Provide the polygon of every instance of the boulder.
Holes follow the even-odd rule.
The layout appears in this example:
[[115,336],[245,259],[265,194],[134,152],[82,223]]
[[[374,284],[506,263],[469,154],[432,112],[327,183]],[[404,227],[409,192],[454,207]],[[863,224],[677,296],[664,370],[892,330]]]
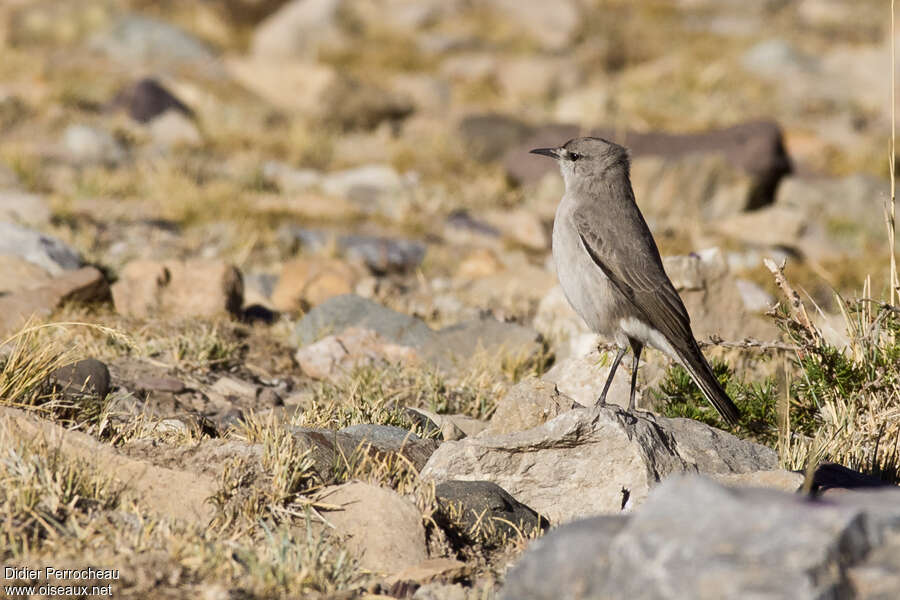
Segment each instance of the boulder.
[[70,302],[87,304],[109,300],[110,288],[102,273],[94,267],[85,267],[74,271],[69,271],[39,285],[13,293],[0,296],[0,331],[8,333],[20,328],[31,316],[47,317],[56,309]]
[[397,573],[421,563],[427,557],[424,527],[422,523],[422,514],[415,505],[392,490],[361,482],[351,482],[342,485],[326,488],[316,495],[316,501],[341,508],[322,513],[334,528],[333,533],[346,539],[347,547],[359,558],[361,567],[383,574]]
[[240,270],[224,261],[195,259],[187,261],[167,261],[137,260],[127,264],[120,274],[119,280],[112,286],[112,295],[116,310],[121,314],[141,318],[163,314],[184,317],[205,317],[218,314],[239,314],[243,303],[243,285]]
[[16,224],[5,222],[0,222],[0,254],[20,257],[42,268],[52,275],[59,275],[66,271],[78,269],[84,264],[83,260],[78,251],[56,238]]
[[570,410],[533,429],[501,435],[484,435],[453,442],[444,442],[430,458],[421,473],[422,478],[438,482],[456,479],[493,481],[555,524],[582,516],[630,510],[644,501],[652,487],[668,475],[686,472],[717,473],[735,473],[772,469],[777,465],[777,454],[769,448],[745,441],[696,421],[655,417],[647,413],[628,413],[613,405],[605,405],[587,409]]
[[507,600],[526,597],[534,600],[566,598],[734,598],[761,597],[777,599],[862,598],[888,598],[896,582],[896,560],[900,527],[900,493],[894,487],[875,492],[849,492],[832,501],[824,502],[782,492],[752,488],[729,488],[701,476],[672,477],[653,490],[645,503],[629,516],[595,517],[566,524],[534,543],[508,574],[500,599]]

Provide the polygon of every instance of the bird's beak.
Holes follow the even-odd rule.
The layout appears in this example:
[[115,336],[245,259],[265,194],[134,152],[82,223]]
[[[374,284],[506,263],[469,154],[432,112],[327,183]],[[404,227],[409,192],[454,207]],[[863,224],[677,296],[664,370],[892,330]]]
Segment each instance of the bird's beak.
[[530,149],[530,153],[535,154],[547,156],[556,159],[559,157],[559,148],[539,148],[531,150]]

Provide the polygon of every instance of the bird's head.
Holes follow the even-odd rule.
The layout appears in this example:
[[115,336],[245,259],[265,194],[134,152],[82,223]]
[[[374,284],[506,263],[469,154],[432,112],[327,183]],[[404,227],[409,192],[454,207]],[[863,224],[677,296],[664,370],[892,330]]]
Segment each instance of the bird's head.
[[628,176],[629,172],[629,157],[628,152],[624,147],[601,138],[591,137],[574,138],[560,147],[532,149],[531,153],[547,156],[556,159],[568,188],[578,181],[583,180],[588,182],[603,179],[613,174]]

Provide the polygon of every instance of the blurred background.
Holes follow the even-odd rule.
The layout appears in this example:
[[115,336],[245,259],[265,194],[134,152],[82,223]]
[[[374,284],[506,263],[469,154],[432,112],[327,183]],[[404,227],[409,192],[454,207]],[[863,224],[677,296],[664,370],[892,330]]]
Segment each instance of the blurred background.
[[554,287],[548,235],[563,183],[552,165],[526,151],[588,133],[603,135],[632,148],[635,193],[665,256],[698,252],[705,269],[697,276],[694,262],[667,262],[681,291],[709,290],[711,277],[729,290],[720,319],[696,313],[717,310],[697,304],[690,310],[723,337],[774,334],[759,317],[776,292],[762,258],[786,259],[789,278],[827,310],[834,308],[830,289],[856,294],[869,273],[879,293],[889,265],[883,207],[889,198],[888,170],[891,68],[889,3],[875,0],[671,0],[200,0],[193,2],[134,0],[5,0],[0,6],[0,208],[4,218],[60,239],[112,277],[134,259],[213,258],[238,265],[245,279],[245,302],[287,312],[304,310],[339,292],[355,291],[441,326],[488,309],[501,318],[533,321],[548,333],[579,330]]

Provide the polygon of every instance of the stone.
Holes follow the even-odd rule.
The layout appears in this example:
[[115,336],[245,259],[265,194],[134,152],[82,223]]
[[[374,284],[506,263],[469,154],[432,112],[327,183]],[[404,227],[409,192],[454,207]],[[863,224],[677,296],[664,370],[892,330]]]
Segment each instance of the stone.
[[6,222],[0,222],[0,254],[9,255],[20,257],[42,268],[52,275],[59,275],[65,272],[81,268],[84,263],[79,253],[59,239],[22,226]]
[[148,123],[170,111],[179,112],[184,116],[189,117],[193,116],[192,110],[158,81],[152,78],[143,78],[123,89],[118,93],[111,103],[113,107],[124,109],[134,121],[144,124]]
[[492,436],[527,430],[541,425],[563,413],[578,406],[575,401],[560,393],[555,384],[530,377],[518,383],[509,390],[498,403],[487,428],[483,430],[483,435]]
[[300,257],[285,263],[271,298],[273,306],[280,311],[295,311],[319,305],[331,298],[352,292],[361,275],[349,264],[338,259],[318,257]]
[[301,346],[309,344],[327,335],[341,332],[350,327],[372,330],[392,343],[415,348],[434,336],[434,332],[422,321],[413,317],[399,313],[367,299],[349,294],[333,298],[313,308],[298,322],[294,334],[294,344]]
[[549,228],[532,212],[525,209],[509,209],[505,210],[488,211],[484,215],[484,220],[501,232],[503,236],[513,242],[531,250],[546,251],[550,244]]
[[529,149],[558,145],[578,135],[594,135],[625,145],[630,151],[633,166],[632,179],[637,200],[648,217],[660,212],[664,215],[678,205],[682,217],[687,206],[689,216],[697,209],[709,217],[730,211],[754,209],[773,203],[779,180],[792,171],[791,161],[785,149],[782,131],[775,122],[757,121],[699,133],[683,134],[630,132],[609,128],[593,129],[586,133],[574,125],[550,124],[536,128],[532,136],[507,152],[503,158],[504,167],[512,181],[522,184],[537,184],[546,174],[557,172],[554,163],[528,153]]
[[[606,382],[615,352],[614,350],[599,351],[595,346],[586,354],[570,356],[557,362],[549,371],[542,376],[543,381],[555,387],[559,394],[581,406],[590,407],[594,405],[599,397]],[[629,360],[623,360],[616,372],[606,398],[607,403],[614,404],[621,407],[627,407],[630,399],[631,366]],[[643,394],[644,386],[639,378],[636,390],[636,404],[639,409],[643,404],[641,400]],[[639,374],[646,377],[646,371],[639,369]]]
[[126,151],[122,144],[107,131],[98,127],[78,124],[80,125],[71,125],[64,131],[62,143],[64,152],[70,161],[78,165],[103,165],[109,167],[117,166],[124,161],[127,155]]
[[669,475],[686,472],[717,473],[737,473],[775,468],[778,457],[773,450],[738,438],[695,421],[655,417],[647,413],[628,413],[613,405],[602,405],[589,409],[570,410],[539,426],[525,431],[493,436],[483,435],[458,441],[445,441],[431,457],[419,475],[424,479],[439,482],[456,479],[493,481],[555,524],[588,515],[631,510],[645,500],[652,487]]
[[183,67],[193,68],[207,76],[219,76],[223,71],[214,53],[206,44],[179,28],[155,19],[134,15],[125,15],[115,20],[109,28],[94,35],[89,42],[90,47],[117,62],[144,68],[154,65],[161,68],[177,70]]
[[304,249],[315,252],[336,246],[347,258],[363,263],[372,271],[379,274],[398,272],[410,272],[422,264],[426,251],[426,245],[422,242],[414,240],[355,234],[343,235],[334,235],[327,232],[296,227],[287,227],[279,230],[279,237],[295,241]]
[[110,295],[109,285],[101,272],[94,267],[85,267],[77,270],[66,272],[42,284],[10,294],[0,296],[0,331],[7,333],[14,331],[23,326],[31,317],[46,318],[56,309],[68,303],[79,303],[86,304],[108,300]]
[[468,569],[465,563],[451,558],[430,558],[412,567],[406,569],[388,578],[386,583],[391,586],[403,582],[413,582],[419,584],[425,584],[436,581],[459,579],[467,573]]
[[421,439],[411,432],[399,428],[370,424],[364,424],[355,428],[346,428],[340,432],[324,429],[293,427],[289,428],[296,443],[303,449],[309,449],[315,470],[322,479],[327,482],[332,480],[335,465],[359,452],[364,452],[377,458],[385,458],[394,454],[403,456],[418,472],[438,446],[437,440]]
[[110,391],[110,373],[108,367],[102,362],[96,359],[89,358],[56,368],[47,376],[46,385],[48,389],[48,393],[57,394],[63,399],[73,402],[77,402],[89,399],[104,399]]
[[344,37],[338,26],[339,11],[344,4],[344,0],[293,0],[286,3],[279,9],[258,24],[253,34],[250,51],[257,57],[273,60],[281,61],[310,55],[314,56],[320,45],[339,42]]
[[470,481],[456,480],[443,482],[435,486],[435,496],[438,506],[435,518],[437,524],[457,538],[468,539],[470,543],[475,543],[479,540],[499,545],[506,538],[515,538],[520,535],[528,537],[547,527],[547,521],[530,508],[518,501],[501,487],[491,481]]
[[0,294],[4,295],[37,287],[47,283],[52,280],[52,276],[44,269],[37,265],[22,258],[8,254],[0,254]]
[[745,310],[752,313],[764,313],[776,303],[776,298],[752,281],[741,279],[735,279],[735,285],[743,303]]
[[108,444],[99,442],[86,433],[66,429],[49,421],[16,409],[5,407],[0,410],[0,427],[3,431],[0,441],[4,446],[4,453],[25,443],[34,443],[41,440],[67,458],[81,461],[104,476],[111,477],[127,486],[139,507],[167,519],[186,524],[208,523],[214,515],[215,509],[208,501],[218,490],[219,477],[158,466],[147,460],[139,460],[122,454]]
[[203,139],[197,126],[192,119],[179,112],[170,110],[151,121],[148,126],[152,140],[157,145],[167,149],[180,146],[196,146],[201,144]]
[[40,195],[17,190],[6,190],[0,189],[0,222],[6,221],[28,227],[43,226],[50,222],[51,210],[46,200]]
[[338,486],[326,488],[315,496],[318,502],[341,507],[340,509],[324,512],[323,516],[334,526],[334,534],[347,538],[347,547],[358,556],[362,567],[380,573],[388,574],[400,572],[421,563],[427,556],[422,515],[413,503],[391,490],[362,482],[352,482]]
[[[849,492],[832,503],[772,490],[728,488],[700,476],[672,477],[653,490],[645,503],[629,517],[593,517],[562,526],[536,542],[510,571],[500,596],[502,600],[526,597],[535,599],[628,597],[633,598],[743,598],[754,596],[769,598],[886,597],[877,595],[878,575],[891,573],[886,556],[897,548],[897,534],[900,529],[899,493],[894,487],[878,492]],[[857,596],[857,586],[866,592]]]
[[544,48],[550,50],[563,50],[571,44],[579,28],[582,16],[579,4],[572,0],[559,1],[551,4],[537,0],[490,0],[489,5],[506,19],[518,25]]
[[361,367],[379,363],[400,364],[408,364],[418,362],[418,357],[414,349],[404,346],[389,343],[372,330],[362,329],[351,327],[336,335],[332,335],[298,349],[295,354],[295,358],[304,374],[314,379],[327,380]]
[[123,315],[140,318],[154,317],[164,314],[181,317],[206,317],[218,314],[239,314],[243,303],[243,284],[240,271],[232,265],[218,260],[194,259],[186,261],[166,261],[136,260],[127,264],[119,274],[119,279],[112,287],[113,302],[117,311]]
[[467,151],[477,159],[495,161],[500,159],[508,150],[521,144],[534,134],[534,129],[531,125],[507,115],[492,113],[490,114],[471,114],[462,118],[457,127],[459,133]]

